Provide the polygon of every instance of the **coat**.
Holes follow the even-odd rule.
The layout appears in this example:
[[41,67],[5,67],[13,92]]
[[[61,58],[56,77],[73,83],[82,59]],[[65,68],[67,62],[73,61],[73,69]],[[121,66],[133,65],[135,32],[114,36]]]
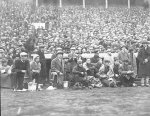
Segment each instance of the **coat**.
[[35,70],[39,72],[38,73],[40,72],[41,68],[41,64],[34,61],[32,61],[30,65],[30,69],[33,73]]
[[118,54],[118,56],[120,63],[123,63],[124,60],[128,60],[128,62],[130,57],[128,52],[126,51],[127,52],[120,51]]
[[51,71],[54,72],[59,72],[64,73],[64,65],[65,63],[62,59],[62,63],[56,56],[56,58],[52,60],[51,67]]
[[[139,68],[138,73],[139,77],[148,76],[150,76],[150,47],[147,47],[146,51],[144,47],[142,47],[139,52],[138,55],[138,57],[137,57],[139,61]],[[148,62],[147,63],[143,63],[145,59],[148,59]]]
[[[30,81],[31,79],[30,67],[30,63],[29,60],[25,60],[25,62],[23,62],[19,59],[15,60],[15,61],[12,67],[12,72],[14,72],[18,75],[19,73],[20,76],[24,76],[24,81],[25,83]],[[25,74],[20,71],[22,70],[26,70],[26,73]],[[26,77],[27,77],[27,78],[26,79]]]
[[78,55],[76,54],[71,53],[67,56],[69,57],[69,61],[71,64],[71,68],[70,66],[71,74],[73,69],[77,64],[77,59]]
[[39,50],[37,54],[40,56],[41,69],[40,73],[40,77],[41,79],[39,80],[44,81],[46,80],[44,79],[46,79],[48,75],[46,65],[46,61],[44,53]]
[[[58,83],[62,85],[64,80],[64,75],[65,75],[64,71],[65,67],[65,63],[62,59],[62,63],[56,56],[56,58],[52,60],[51,67],[51,72],[56,72],[57,74],[57,83]],[[63,75],[60,75],[60,73],[63,73]]]
[[[86,75],[86,70],[83,66],[81,67],[77,65],[77,67],[76,65],[73,69],[74,79],[75,82],[79,82],[83,80],[84,80],[84,78]],[[81,74],[82,73],[84,74]]]
[[95,66],[90,63],[85,63],[87,62],[83,63],[83,67],[86,69],[87,75],[88,76],[94,76],[96,72],[96,70]]
[[15,60],[12,70],[12,72],[14,72],[21,73],[22,75],[21,69],[22,70],[26,70],[26,74],[30,77],[30,64],[28,60],[26,60],[23,62],[19,59],[17,60]]
[[[133,54],[128,55],[130,56],[129,59],[130,62],[135,75],[137,75],[137,69],[136,56]],[[132,57],[132,55],[133,55],[133,56]]]

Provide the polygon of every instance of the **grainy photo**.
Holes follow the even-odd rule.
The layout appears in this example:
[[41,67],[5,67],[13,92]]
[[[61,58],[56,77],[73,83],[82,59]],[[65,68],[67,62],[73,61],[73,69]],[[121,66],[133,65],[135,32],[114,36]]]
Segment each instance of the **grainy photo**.
[[150,116],[150,30],[150,0],[0,0],[0,77],[1,99],[1,116]]

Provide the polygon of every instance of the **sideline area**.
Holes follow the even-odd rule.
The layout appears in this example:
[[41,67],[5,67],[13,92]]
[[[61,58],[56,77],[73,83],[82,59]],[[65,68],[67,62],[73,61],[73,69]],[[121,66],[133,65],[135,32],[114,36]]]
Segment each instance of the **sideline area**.
[[89,90],[75,90],[77,91],[69,90],[62,90],[50,91],[28,92],[14,92],[9,90],[3,89],[1,91],[1,115],[4,116],[16,116],[16,115],[19,109],[20,116],[54,116],[52,115],[61,116],[114,116],[149,116],[150,114],[150,101],[149,99],[150,95],[149,88],[145,87],[144,88],[140,87],[137,88],[105,88]]

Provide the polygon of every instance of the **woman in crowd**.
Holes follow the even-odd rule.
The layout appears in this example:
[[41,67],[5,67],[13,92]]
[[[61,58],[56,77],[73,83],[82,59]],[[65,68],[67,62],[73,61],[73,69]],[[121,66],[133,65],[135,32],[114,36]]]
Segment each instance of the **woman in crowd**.
[[36,90],[39,90],[38,85],[39,85],[40,77],[41,66],[40,61],[39,55],[35,55],[33,59],[33,60],[30,65],[30,69],[32,74],[32,80],[35,80],[36,86]]

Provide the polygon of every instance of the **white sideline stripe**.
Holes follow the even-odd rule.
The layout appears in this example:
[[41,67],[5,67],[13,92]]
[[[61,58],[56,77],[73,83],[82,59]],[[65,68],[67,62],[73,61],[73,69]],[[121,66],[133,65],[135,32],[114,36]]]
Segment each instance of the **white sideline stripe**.
[[21,111],[21,107],[20,106],[17,112],[17,115],[20,115]]

